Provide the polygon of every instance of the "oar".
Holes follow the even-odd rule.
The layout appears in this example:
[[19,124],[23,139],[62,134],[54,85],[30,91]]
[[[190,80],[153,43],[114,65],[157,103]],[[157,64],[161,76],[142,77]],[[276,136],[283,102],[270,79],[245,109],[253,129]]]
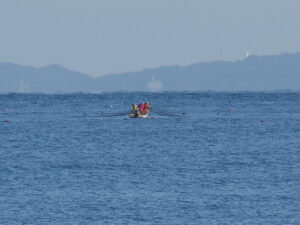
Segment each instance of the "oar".
[[123,112],[109,113],[103,113],[99,115],[96,116],[98,117],[111,117],[120,116],[124,116],[130,114],[130,112],[126,111],[127,112]]
[[175,114],[168,112],[157,109],[152,107],[153,112],[157,113],[158,114],[163,116],[178,117],[182,117],[185,115],[183,114],[182,114],[178,115],[180,114]]

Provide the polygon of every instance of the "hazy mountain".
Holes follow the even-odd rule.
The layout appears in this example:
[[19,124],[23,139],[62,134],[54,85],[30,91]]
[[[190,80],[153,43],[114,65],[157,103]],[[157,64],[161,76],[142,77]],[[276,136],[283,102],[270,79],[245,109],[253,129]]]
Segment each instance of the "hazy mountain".
[[233,91],[242,90],[274,90],[283,89],[300,90],[300,53],[295,54],[284,54],[273,56],[250,56],[240,61],[230,62],[219,61],[204,63],[198,63],[182,67],[178,66],[169,66],[142,70],[144,71],[119,74],[112,74],[97,78],[92,78],[85,74],[69,70],[58,65],[52,65],[41,68],[37,68],[7,63],[0,63],[0,92],[88,92],[111,91],[154,91],[165,90],[184,91],[213,90],[220,91],[229,90]]
[[10,63],[1,63],[0,66],[0,91],[3,92],[60,92],[58,91],[67,92],[86,91],[90,91],[91,78],[88,75],[73,71],[69,70],[58,65],[50,65],[46,67],[41,68],[37,68],[26,66],[22,66]]
[[183,67],[175,66],[170,66],[144,70],[140,72],[106,76],[100,79],[102,84],[106,83],[105,87],[112,88],[115,90],[120,89],[141,90],[145,89],[152,79],[156,82],[157,86],[161,85],[163,90],[189,90],[193,91],[202,90],[231,90],[235,91],[240,90],[272,90],[283,89],[300,90],[300,53],[296,54],[283,54],[275,56],[250,56],[241,61],[231,62],[226,62],[220,61],[205,63],[197,63]]

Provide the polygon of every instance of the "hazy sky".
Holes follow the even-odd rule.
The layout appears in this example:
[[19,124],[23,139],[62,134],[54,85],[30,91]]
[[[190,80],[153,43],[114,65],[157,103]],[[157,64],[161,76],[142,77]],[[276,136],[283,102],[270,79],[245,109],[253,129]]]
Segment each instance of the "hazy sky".
[[54,63],[95,76],[111,73],[135,71],[158,66],[179,64],[184,65],[202,61],[243,59],[247,51],[253,54],[265,55],[286,52],[300,52],[300,0],[294,0],[0,0],[0,60],[39,67]]

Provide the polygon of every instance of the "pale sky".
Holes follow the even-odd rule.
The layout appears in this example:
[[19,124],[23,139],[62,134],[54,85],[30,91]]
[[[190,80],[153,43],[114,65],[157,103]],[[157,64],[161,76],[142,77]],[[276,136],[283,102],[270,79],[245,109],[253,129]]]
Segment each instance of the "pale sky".
[[86,73],[92,76],[98,76],[113,73],[139,71],[148,68],[169,65],[186,65],[202,61],[227,60],[236,60],[244,58],[248,50],[251,54],[266,55],[287,52],[300,52],[300,0],[294,0],[0,0],[0,57],[1,61],[40,67],[52,64],[59,64],[68,68]]

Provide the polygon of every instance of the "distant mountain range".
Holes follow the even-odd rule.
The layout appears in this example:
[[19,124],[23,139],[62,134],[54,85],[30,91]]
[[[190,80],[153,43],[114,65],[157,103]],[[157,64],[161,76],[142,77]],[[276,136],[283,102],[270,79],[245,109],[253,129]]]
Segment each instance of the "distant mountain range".
[[286,54],[267,56],[259,56],[253,55],[241,60],[233,62],[220,61],[195,63],[187,66],[168,66],[150,69],[146,69],[142,71],[108,75],[96,78],[92,78],[86,74],[81,73],[67,69],[59,65],[51,65],[42,68],[38,68],[27,66],[22,66],[10,63],[0,63],[0,92],[43,92],[47,93],[68,92],[99,92],[122,91],[200,91],[204,90],[225,91],[255,91],[288,89],[291,90],[300,90],[300,53]]

